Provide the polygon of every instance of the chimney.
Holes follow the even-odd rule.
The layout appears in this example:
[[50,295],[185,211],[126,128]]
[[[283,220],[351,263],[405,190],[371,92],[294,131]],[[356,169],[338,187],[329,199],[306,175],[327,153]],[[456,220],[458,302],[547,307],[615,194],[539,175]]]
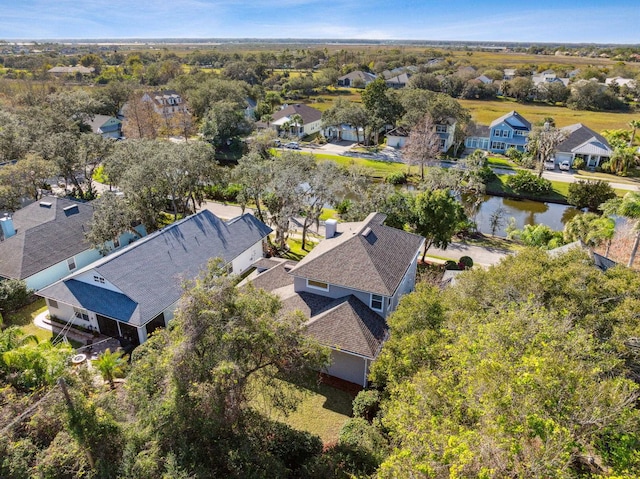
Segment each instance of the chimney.
[[12,218],[7,214],[2,218],[0,218],[0,230],[4,239],[10,238],[16,234],[15,228],[13,224]]
[[336,233],[337,229],[337,220],[333,219],[327,219],[325,222],[325,238],[328,239],[334,237]]

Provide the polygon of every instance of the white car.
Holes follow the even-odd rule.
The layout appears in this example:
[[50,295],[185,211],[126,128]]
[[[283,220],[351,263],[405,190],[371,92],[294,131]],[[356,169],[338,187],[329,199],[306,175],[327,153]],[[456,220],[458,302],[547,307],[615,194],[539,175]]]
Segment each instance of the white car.
[[551,159],[552,160],[546,161],[544,163],[544,169],[547,170],[554,170],[555,168],[555,160]]
[[569,171],[570,169],[570,163],[568,160],[564,160],[559,163],[559,169],[565,171]]
[[294,149],[300,149],[298,142],[290,142],[288,143],[284,144],[285,148]]

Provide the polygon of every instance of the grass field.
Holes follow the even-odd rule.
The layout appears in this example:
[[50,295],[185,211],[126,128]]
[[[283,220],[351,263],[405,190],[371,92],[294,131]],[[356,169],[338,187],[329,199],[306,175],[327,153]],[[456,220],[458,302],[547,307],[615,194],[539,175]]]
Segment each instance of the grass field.
[[523,104],[504,99],[500,99],[492,101],[470,100],[458,100],[462,106],[470,110],[473,119],[479,124],[488,125],[497,118],[511,111],[515,110],[533,124],[540,122],[546,117],[553,117],[557,126],[562,127],[577,123],[582,123],[597,132],[607,129],[628,129],[629,120],[640,120],[640,113],[624,113],[596,112],[577,110],[572,110],[566,107],[537,104]]
[[375,178],[383,179],[384,178],[391,173],[400,172],[406,172],[407,166],[401,163],[397,163],[366,159],[362,158],[347,157],[338,155],[324,154],[317,154],[313,154],[317,161],[333,161],[338,164],[344,166],[360,166],[371,170],[371,175]]
[[295,411],[286,416],[272,407],[263,397],[259,396],[252,401],[252,405],[256,410],[290,426],[295,429],[309,432],[318,435],[325,444],[336,442],[342,427],[352,414],[352,397],[347,392],[322,384],[311,389],[300,389],[285,381],[277,381],[279,394],[284,397],[294,394],[298,396],[300,400]]
[[38,327],[33,324],[33,319],[39,314],[45,311],[47,307],[44,299],[42,298],[22,308],[16,312],[8,315],[4,318],[5,326],[19,326],[25,335],[33,335],[37,337],[39,341],[47,341],[52,339],[52,333],[44,329]]

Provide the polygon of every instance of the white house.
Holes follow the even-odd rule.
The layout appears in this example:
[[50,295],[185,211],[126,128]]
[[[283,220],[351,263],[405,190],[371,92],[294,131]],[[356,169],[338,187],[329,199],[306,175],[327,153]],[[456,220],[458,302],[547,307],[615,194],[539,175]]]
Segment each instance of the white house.
[[225,222],[207,210],[203,210],[150,235],[115,253],[91,264],[69,276],[38,292],[46,301],[50,314],[66,321],[96,330],[108,336],[125,338],[135,345],[144,342],[152,331],[159,327],[164,327],[173,315],[183,291],[182,281],[193,279],[206,267],[209,259],[220,258],[228,271],[233,274],[242,274],[263,256],[264,241],[272,230],[249,213]]
[[[85,234],[89,229],[94,210],[90,203],[51,196],[47,196],[17,211],[12,215],[0,219],[0,278],[24,280],[29,288],[36,290],[43,288],[102,257],[101,253],[92,247],[85,238]],[[124,247],[137,238],[135,234],[128,232],[122,234],[116,242],[109,245],[114,250]],[[142,225],[136,228],[140,237],[147,233]]]
[[609,160],[613,152],[612,148],[604,137],[582,124],[578,123],[561,128],[567,135],[566,139],[558,145],[555,151],[555,160],[559,163],[566,160],[572,165],[575,158],[582,158],[585,162],[586,168],[594,168]]
[[[272,115],[272,119],[270,126],[277,129],[280,133],[285,133],[292,134],[300,138],[322,131],[322,112],[304,104],[293,104],[287,105]],[[295,123],[295,115],[299,115],[302,121],[298,124]]]
[[396,308],[401,297],[414,289],[418,258],[424,239],[420,236],[384,225],[385,215],[373,212],[362,222],[338,224],[328,221],[326,226],[327,238],[321,242],[300,262],[266,259],[256,263],[257,273],[246,279],[256,287],[272,292],[282,299],[284,310],[301,310],[308,319],[305,325],[307,334],[331,349],[331,364],[328,369],[328,374],[366,387],[369,367],[377,357],[388,334],[386,319]]

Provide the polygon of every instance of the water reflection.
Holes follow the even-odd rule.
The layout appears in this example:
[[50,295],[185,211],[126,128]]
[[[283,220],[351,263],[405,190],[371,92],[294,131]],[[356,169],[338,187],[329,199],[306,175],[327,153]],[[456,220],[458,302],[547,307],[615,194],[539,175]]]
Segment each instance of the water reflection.
[[546,203],[493,196],[485,196],[479,207],[475,220],[478,225],[479,231],[486,234],[491,233],[490,219],[492,214],[501,207],[504,211],[503,222],[501,227],[497,229],[495,235],[506,236],[506,228],[511,217],[515,219],[515,226],[521,230],[525,225],[544,224],[555,230],[563,230],[566,223],[580,211],[570,206],[551,203]]

